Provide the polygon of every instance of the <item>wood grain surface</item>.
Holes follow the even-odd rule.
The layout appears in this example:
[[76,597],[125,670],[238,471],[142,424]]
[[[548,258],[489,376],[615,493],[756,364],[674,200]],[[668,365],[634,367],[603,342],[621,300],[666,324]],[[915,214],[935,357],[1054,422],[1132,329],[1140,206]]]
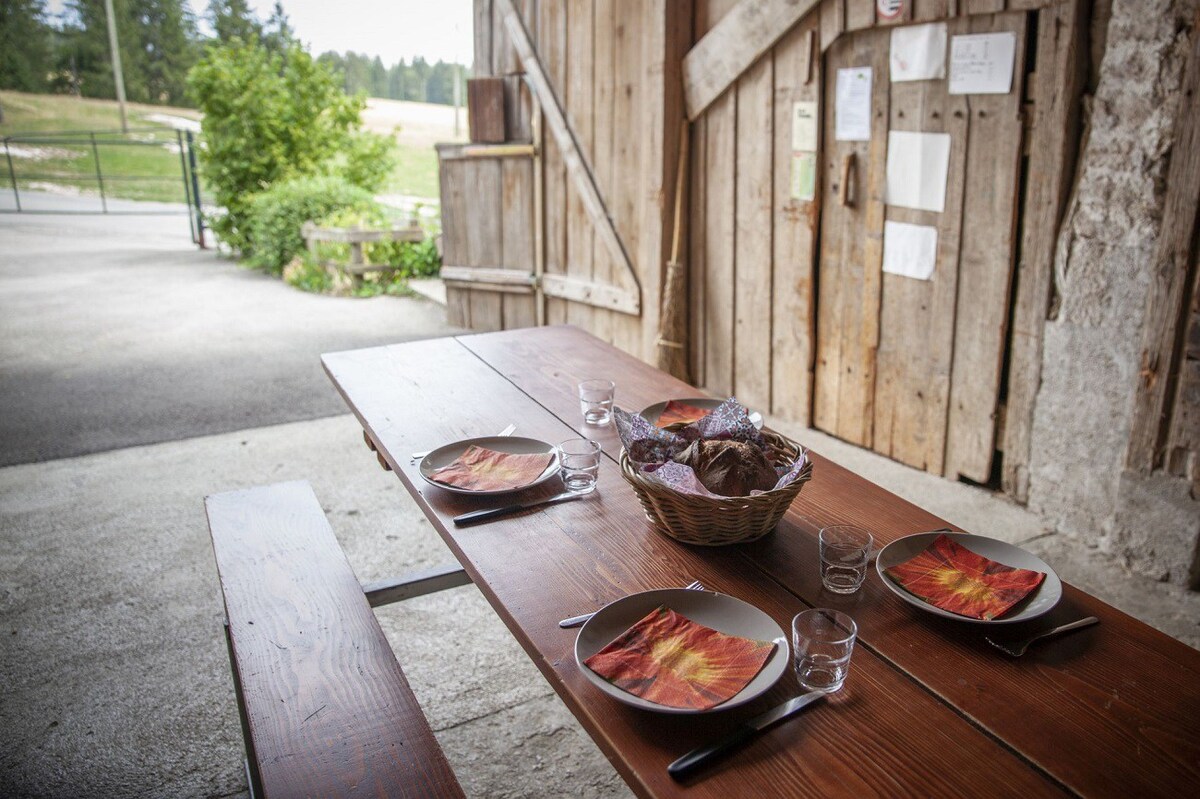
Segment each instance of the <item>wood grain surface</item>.
[[[608,375],[617,382],[616,404],[633,411],[670,397],[694,396],[697,390],[576,329],[559,327],[468,336],[324,356],[325,368],[402,480],[542,673],[639,796],[814,796],[836,794],[1161,795],[1186,793],[1200,775],[1200,654],[1067,585],[1063,602],[1045,623],[1090,614],[1102,618],[1100,627],[1040,645],[1019,662],[1002,657],[982,640],[980,627],[923,615],[886,591],[875,575],[851,598],[822,593],[816,561],[816,533],[831,520],[870,526],[882,544],[905,534],[942,527],[945,522],[817,455],[814,477],[777,531],[756,544],[715,549],[686,547],[650,528],[614,463],[620,447],[613,428],[583,429],[573,385],[582,376]],[[833,700],[772,731],[687,785],[675,785],[664,772],[668,761],[799,690],[790,673],[764,698],[744,709],[691,718],[659,716],[631,710],[600,695],[580,674],[572,655],[574,633],[557,629],[556,619],[587,611],[634,591],[684,584],[694,579],[759,606],[786,628],[793,613],[816,604],[848,610],[861,630],[848,687]],[[423,484],[405,453],[451,440],[490,433],[513,421],[521,434],[552,441],[585,432],[605,447],[599,491],[592,497],[457,532],[448,517],[490,504]]]
[[209,496],[206,505],[232,643],[231,650],[242,685],[247,723],[254,741],[257,764],[266,797],[460,797],[464,796],[332,531],[308,483],[300,481]]

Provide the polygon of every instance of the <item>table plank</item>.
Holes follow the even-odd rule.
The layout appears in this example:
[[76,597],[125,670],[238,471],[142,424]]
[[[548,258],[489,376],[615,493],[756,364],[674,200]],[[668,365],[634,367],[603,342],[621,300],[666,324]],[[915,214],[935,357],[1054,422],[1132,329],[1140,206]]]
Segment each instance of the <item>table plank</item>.
[[[982,640],[981,629],[967,623],[941,620],[912,608],[889,593],[873,575],[862,592],[845,599],[822,591],[818,575],[816,535],[822,525],[834,522],[857,523],[872,529],[881,545],[910,533],[952,525],[814,453],[814,477],[799,496],[777,532],[757,543],[733,548],[807,603],[847,610],[859,623],[861,644],[893,664],[1068,787],[1085,795],[1184,794],[1200,781],[1200,653],[1071,586],[1064,585],[1064,600],[1048,619],[1021,626],[1033,629],[1089,614],[1101,618],[1101,626],[1039,646],[1018,662],[1002,658]],[[576,418],[571,381],[583,367],[590,376],[610,376],[617,384],[617,404],[635,411],[665,398],[695,395],[695,389],[573,328],[547,328],[462,338],[464,344],[544,406],[567,419]],[[597,433],[610,458],[620,451],[614,430]]]
[[[911,789],[932,795],[958,796],[977,791],[980,785],[1005,785],[1013,795],[1059,795],[1062,790],[866,648],[856,654],[846,691],[796,720],[780,726],[684,787],[667,777],[665,766],[681,753],[728,730],[734,724],[800,690],[790,672],[767,696],[744,708],[697,718],[650,714],[617,704],[586,683],[572,657],[575,632],[558,629],[557,619],[595,607],[631,592],[699,580],[762,608],[786,628],[792,615],[808,606],[762,574],[734,549],[688,548],[649,529],[632,492],[611,462],[602,464],[599,491],[593,497],[462,530],[453,528],[448,518],[476,501],[423,484],[405,455],[410,449],[517,421],[521,433],[552,441],[572,429],[459,342],[443,340],[324,356],[325,367],[381,451],[539,669],[637,793],[647,797],[681,796],[720,797],[757,791],[765,795],[819,796],[845,792],[891,794]],[[836,756],[838,750],[855,753],[849,760]]]

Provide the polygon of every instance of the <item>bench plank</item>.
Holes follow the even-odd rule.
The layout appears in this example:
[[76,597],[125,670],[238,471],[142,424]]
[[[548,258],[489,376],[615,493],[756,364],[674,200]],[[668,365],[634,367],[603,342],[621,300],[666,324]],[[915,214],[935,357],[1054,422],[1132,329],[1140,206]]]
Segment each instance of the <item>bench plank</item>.
[[205,503],[225,602],[235,674],[239,675],[253,759],[266,797],[325,796],[460,797],[464,796],[326,519],[308,482],[299,481],[213,495]]

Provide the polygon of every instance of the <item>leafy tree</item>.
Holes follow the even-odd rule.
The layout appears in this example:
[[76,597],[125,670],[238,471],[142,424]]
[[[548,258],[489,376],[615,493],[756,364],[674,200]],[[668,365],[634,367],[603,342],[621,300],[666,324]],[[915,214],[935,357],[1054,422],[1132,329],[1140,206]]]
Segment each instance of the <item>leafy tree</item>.
[[263,27],[262,38],[264,46],[270,51],[282,53],[286,51],[288,47],[298,41],[292,28],[288,17],[283,8],[282,3],[276,0],[271,14]]
[[[122,67],[127,97],[132,101],[152,103],[180,103],[184,99],[187,72],[198,56],[198,36],[195,17],[183,0],[114,0],[114,14],[122,60]],[[57,55],[58,73],[71,76],[67,83],[76,83],[81,94],[92,97],[113,98],[115,94],[105,12],[103,0],[71,0],[66,6]]]
[[0,88],[31,92],[41,91],[45,89],[51,68],[50,49],[50,31],[46,23],[44,0],[3,0],[0,4]]
[[202,137],[206,147],[200,151],[202,169],[226,215],[213,221],[216,232],[232,248],[249,253],[253,247],[246,221],[251,196],[288,177],[317,174],[330,169],[330,160],[347,146],[365,102],[359,97],[349,97],[341,90],[335,72],[315,60],[297,44],[291,44],[285,54],[271,53],[254,41],[248,43],[235,38],[225,45],[209,46],[203,59],[190,71],[189,86],[204,115]]
[[263,26],[249,6],[246,0],[210,0],[208,7],[208,18],[219,41],[227,44],[237,38],[242,42],[260,41],[263,37]]

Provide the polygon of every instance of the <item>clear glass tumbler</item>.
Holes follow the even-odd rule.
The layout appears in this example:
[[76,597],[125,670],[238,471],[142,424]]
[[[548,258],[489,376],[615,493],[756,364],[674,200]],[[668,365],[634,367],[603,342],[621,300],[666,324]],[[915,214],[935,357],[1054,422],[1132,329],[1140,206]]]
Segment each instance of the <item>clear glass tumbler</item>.
[[842,687],[847,675],[857,632],[856,624],[851,617],[839,611],[828,609],[811,609],[794,616],[792,624],[795,669],[799,683],[809,690],[839,691]]
[[615,385],[612,380],[596,379],[590,379],[579,383],[578,388],[581,409],[586,425],[603,426],[610,424],[615,392]]
[[566,440],[558,445],[559,468],[561,480],[568,491],[579,493],[587,493],[594,490],[597,482],[602,449],[600,443],[584,438]]
[[873,537],[870,532],[852,525],[836,525],[823,528],[819,534],[820,567],[823,586],[831,592],[842,594],[854,593],[860,588],[865,579],[873,545]]

